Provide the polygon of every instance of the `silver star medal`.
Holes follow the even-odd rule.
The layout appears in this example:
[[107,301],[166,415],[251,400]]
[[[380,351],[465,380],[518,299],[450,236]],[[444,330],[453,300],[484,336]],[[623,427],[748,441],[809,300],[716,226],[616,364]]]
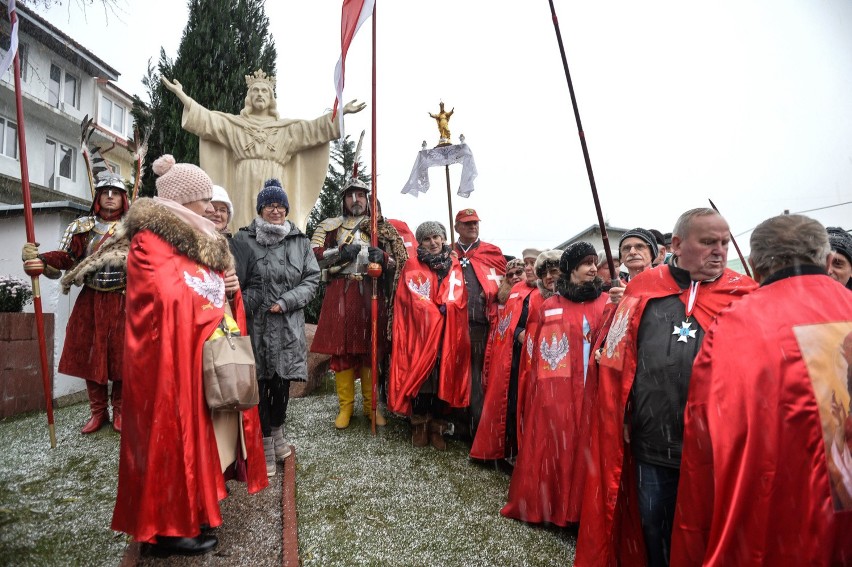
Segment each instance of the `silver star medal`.
[[690,327],[692,324],[692,322],[684,321],[680,327],[675,325],[673,328],[674,329],[672,335],[677,335],[678,337],[677,342],[682,342],[687,343],[689,338],[696,339],[696,330],[691,330]]

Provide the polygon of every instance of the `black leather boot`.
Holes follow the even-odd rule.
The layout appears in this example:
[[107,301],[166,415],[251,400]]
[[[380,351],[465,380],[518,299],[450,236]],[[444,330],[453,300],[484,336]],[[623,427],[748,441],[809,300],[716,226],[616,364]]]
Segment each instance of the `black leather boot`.
[[166,557],[172,555],[198,555],[206,553],[213,550],[218,545],[218,540],[216,536],[203,534],[193,538],[164,536],[157,536],[157,543],[153,544],[149,544],[148,553],[158,557]]

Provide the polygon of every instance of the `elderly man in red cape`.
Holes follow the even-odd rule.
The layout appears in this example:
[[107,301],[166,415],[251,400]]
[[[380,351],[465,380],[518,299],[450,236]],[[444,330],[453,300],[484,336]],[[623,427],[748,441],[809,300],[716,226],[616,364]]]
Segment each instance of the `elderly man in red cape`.
[[[420,447],[430,442],[440,449],[443,445],[433,434],[442,432],[430,430],[431,414],[416,411],[412,414],[412,405],[416,398],[423,395],[422,388],[437,367],[437,387],[430,386],[428,394],[436,397],[452,408],[466,408],[470,399],[470,365],[456,364],[456,360],[468,360],[470,356],[470,344],[467,332],[467,295],[458,261],[441,240],[431,253],[423,244],[410,255],[404,266],[395,298],[393,339],[388,396],[388,405],[392,412],[412,416],[413,442]],[[445,230],[440,223],[429,221],[418,226],[417,234],[420,241],[430,238],[446,237]]]
[[825,273],[832,260],[827,235],[820,223],[802,215],[784,215],[765,220],[752,232],[750,260],[760,288],[721,314],[707,333],[693,370],[685,421],[683,456],[672,546],[672,564],[677,566],[818,565],[852,565],[852,427],[850,399],[852,392],[852,295]]
[[459,234],[454,249],[462,269],[468,300],[468,331],[471,348],[470,366],[471,384],[470,405],[463,418],[461,435],[473,439],[481,416],[484,400],[484,390],[482,380],[482,374],[485,352],[489,331],[489,321],[496,307],[498,288],[506,270],[506,260],[498,246],[479,240],[479,227],[480,219],[474,209],[460,209],[455,218],[454,230]]
[[600,362],[598,392],[592,423],[591,448],[578,537],[576,565],[666,565],[679,466],[682,420],[692,363],[704,332],[722,309],[757,286],[752,279],[725,268],[730,234],[726,221],[713,209],[693,209],[680,216],[673,231],[674,262],[638,274],[627,288],[614,317]]

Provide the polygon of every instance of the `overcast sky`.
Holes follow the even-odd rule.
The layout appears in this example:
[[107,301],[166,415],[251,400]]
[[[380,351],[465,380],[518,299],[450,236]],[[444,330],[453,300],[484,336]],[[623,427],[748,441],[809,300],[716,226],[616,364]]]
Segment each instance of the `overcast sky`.
[[[852,201],[852,3],[847,0],[726,0],[707,2],[613,0],[605,2],[555,1],[556,7],[605,218],[614,226],[655,228],[669,232],[679,213],[713,199],[746,249],[750,229],[764,219],[787,210],[798,212]],[[430,192],[417,199],[401,193],[423,139],[432,147],[439,141],[435,121],[428,117],[441,100],[456,111],[449,124],[455,142],[462,133],[473,152],[479,172],[475,191],[468,200],[455,196],[462,166],[452,166],[453,208],[474,207],[482,218],[481,237],[515,256],[526,246],[553,247],[597,221],[547,1],[468,0],[378,1],[378,191],[386,215],[407,221],[413,227],[425,220],[448,221],[444,170],[432,169]],[[179,0],[119,0],[119,12],[106,14],[98,1],[84,12],[71,0],[39,13],[121,72],[120,87],[143,96],[141,81],[149,58],[156,60],[161,46],[174,58],[187,17],[187,6]],[[278,106],[286,118],[314,118],[329,109],[334,101],[333,72],[339,53],[340,0],[277,0],[265,6],[278,54]],[[370,101],[370,20],[354,40],[347,62],[345,98]],[[852,203],[807,213],[824,223],[852,228]],[[354,137],[370,127],[370,108],[346,119],[346,131]]]

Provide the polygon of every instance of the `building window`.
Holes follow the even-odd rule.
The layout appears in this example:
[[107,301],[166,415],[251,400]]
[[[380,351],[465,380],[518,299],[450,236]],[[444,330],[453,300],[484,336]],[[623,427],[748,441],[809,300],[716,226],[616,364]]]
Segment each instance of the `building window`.
[[18,151],[17,124],[4,118],[0,117],[0,154],[14,159],[18,159]]
[[104,126],[122,135],[125,135],[126,110],[124,106],[114,101],[106,96],[102,96],[101,99],[99,124]]
[[48,139],[46,140],[45,163],[46,186],[52,189],[58,189],[57,178],[64,178],[73,182],[76,178],[76,153],[73,147]]
[[[27,44],[20,41],[20,34],[19,37],[18,51],[22,81],[26,82],[28,75],[28,48]],[[0,60],[8,51],[11,44],[11,37],[5,29],[0,32]],[[13,66],[10,66],[9,70],[3,75],[2,79],[13,83]]]
[[58,108],[60,105],[60,101],[67,105],[75,108],[79,107],[79,79],[74,75],[65,71],[57,65],[51,64],[49,80],[48,99],[48,103],[52,106]]

